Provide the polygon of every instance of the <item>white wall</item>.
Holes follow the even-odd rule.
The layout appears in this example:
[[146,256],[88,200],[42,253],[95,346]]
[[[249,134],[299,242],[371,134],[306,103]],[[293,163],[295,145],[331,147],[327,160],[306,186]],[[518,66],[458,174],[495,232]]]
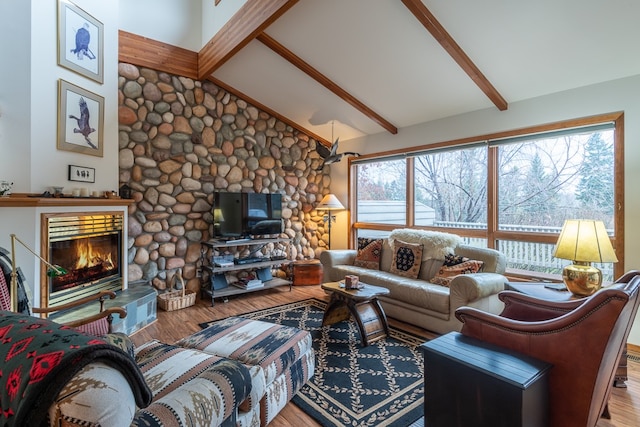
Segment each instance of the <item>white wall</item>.
[[214,6],[215,2],[214,0],[202,0],[202,32],[201,36],[202,40],[202,46],[207,43],[242,6],[247,0],[226,0],[222,1],[216,6]]
[[[177,46],[196,52],[200,50],[203,45],[201,38],[202,18],[202,2],[214,3],[214,0],[119,0],[119,17],[118,25],[121,30],[140,35],[172,45]],[[109,6],[113,1],[109,1],[104,3]]]
[[[78,186],[100,191],[118,189],[118,120],[117,109],[118,3],[90,0],[73,0],[75,4],[104,25],[104,84],[98,83],[63,67],[57,65],[57,1],[26,0],[1,0],[0,5],[0,55],[2,62],[0,69],[0,179],[15,182],[13,192],[41,193],[53,186],[65,186],[65,193]],[[104,111],[104,156],[99,157],[57,150],[58,82],[59,78],[105,98]],[[27,245],[37,250],[39,246],[40,214],[45,211],[41,208],[17,208],[0,207],[0,246],[10,250],[10,233],[16,233]],[[39,262],[25,250],[16,248],[16,259],[32,288],[39,273]],[[68,180],[68,165],[77,165],[95,168],[95,183],[75,183]],[[122,210],[122,208],[82,208],[82,211]],[[69,211],[69,208],[50,208],[47,212]],[[39,300],[38,291],[33,287],[34,303]]]
[[30,130],[31,126],[30,103],[31,96],[30,79],[30,59],[31,3],[23,0],[1,0],[0,5],[0,57],[2,61],[0,68],[0,180],[14,181],[19,184],[24,192],[30,188]]
[[[507,130],[618,111],[624,111],[625,141],[625,270],[640,269],[640,222],[637,218],[640,211],[640,192],[637,185],[640,180],[640,170],[637,166],[640,162],[640,76],[626,78],[545,96],[511,104],[507,111],[501,112],[496,109],[487,109],[400,129],[397,135],[382,133],[367,137],[341,142],[343,150],[367,154],[475,136]],[[344,204],[347,200],[347,161],[332,165],[332,190]],[[332,243],[334,248],[347,247],[346,238],[341,246],[337,236],[347,236],[347,223],[339,221],[335,226]],[[640,316],[638,316],[628,342],[640,346]]]
[[[81,184],[92,190],[114,190],[118,188],[118,127],[117,104],[117,55],[118,7],[110,2],[99,2],[92,0],[76,0],[75,4],[104,24],[104,83],[100,84],[63,67],[57,65],[57,1],[44,2],[37,0],[3,0],[0,4],[0,57],[4,58],[0,72],[0,179],[14,181],[14,192],[41,193],[53,186],[64,186],[67,191],[77,185],[68,180],[68,165],[77,165],[95,168],[97,181],[93,184]],[[58,82],[60,78],[105,98],[104,135],[104,156],[99,157],[57,150]]]

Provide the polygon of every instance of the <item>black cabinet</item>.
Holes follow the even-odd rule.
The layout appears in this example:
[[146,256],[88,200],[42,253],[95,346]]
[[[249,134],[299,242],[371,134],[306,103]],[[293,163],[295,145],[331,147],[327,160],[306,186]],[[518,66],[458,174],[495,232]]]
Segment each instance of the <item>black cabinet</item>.
[[535,427],[548,425],[548,372],[552,365],[545,362],[462,335],[455,331],[422,344],[421,349],[424,353],[425,389],[425,427],[516,427],[520,426]]

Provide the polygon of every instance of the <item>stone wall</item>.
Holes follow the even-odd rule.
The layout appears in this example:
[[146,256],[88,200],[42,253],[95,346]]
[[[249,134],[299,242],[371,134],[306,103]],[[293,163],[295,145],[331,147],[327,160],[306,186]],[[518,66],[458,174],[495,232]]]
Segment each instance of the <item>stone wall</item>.
[[201,241],[211,237],[213,193],[219,191],[246,192],[278,192],[283,196],[284,233],[293,239],[292,250],[293,259],[316,258],[326,245],[327,236],[320,214],[313,208],[329,190],[330,178],[322,167],[322,160],[315,148],[319,142],[208,81],[198,81],[124,63],[119,63],[119,183],[130,186],[136,203],[129,209],[128,273],[130,281],[149,280],[158,288],[166,288],[166,278],[181,267],[189,289],[200,289],[196,271],[199,267]]

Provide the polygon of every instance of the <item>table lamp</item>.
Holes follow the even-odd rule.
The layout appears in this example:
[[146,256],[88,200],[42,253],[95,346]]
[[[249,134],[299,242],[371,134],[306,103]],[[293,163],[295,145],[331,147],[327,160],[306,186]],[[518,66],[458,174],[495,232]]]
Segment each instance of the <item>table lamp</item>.
[[331,211],[345,210],[344,207],[334,194],[328,194],[324,196],[320,203],[316,208],[316,210],[323,210],[328,212],[324,217],[323,220],[328,222],[328,248],[331,249],[331,227],[332,221],[335,221],[335,215],[331,215]]
[[592,262],[614,262],[618,261],[603,222],[594,220],[566,220],[564,224],[555,248],[554,257],[574,261],[563,269],[563,280],[568,289],[576,296],[588,296],[600,289],[602,282],[602,272],[597,268],[591,265]]

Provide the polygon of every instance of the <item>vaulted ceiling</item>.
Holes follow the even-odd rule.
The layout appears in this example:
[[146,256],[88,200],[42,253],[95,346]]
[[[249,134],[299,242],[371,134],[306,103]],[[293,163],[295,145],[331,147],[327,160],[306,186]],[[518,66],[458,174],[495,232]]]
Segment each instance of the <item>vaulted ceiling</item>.
[[640,2],[633,0],[539,0],[533,1],[487,0],[248,0],[242,8],[198,54],[198,76],[220,82],[326,140],[339,137],[341,141],[382,132],[392,136],[404,127],[481,109],[492,108],[502,111],[508,109],[510,103],[592,84],[640,74],[640,57],[637,53],[637,43],[640,38]]

